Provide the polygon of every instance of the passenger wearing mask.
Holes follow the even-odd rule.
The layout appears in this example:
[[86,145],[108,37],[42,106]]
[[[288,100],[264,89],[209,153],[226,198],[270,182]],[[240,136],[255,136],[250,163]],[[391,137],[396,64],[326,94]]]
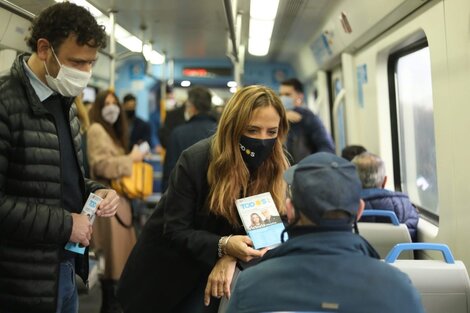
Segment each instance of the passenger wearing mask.
[[[395,212],[398,218],[400,223],[404,223],[408,228],[412,241],[417,241],[417,226],[419,219],[419,215],[417,210],[410,201],[407,195],[403,193],[384,189],[386,184],[387,179],[385,165],[382,159],[376,155],[368,152],[364,152],[353,158],[352,162],[356,165],[357,170],[362,183],[363,190],[360,197],[365,201],[365,210],[389,210]],[[362,221],[388,221],[388,219],[371,217],[367,217]]]
[[304,98],[303,87],[299,80],[292,78],[282,82],[280,88],[280,96],[287,112],[287,117],[289,121],[290,128],[286,144],[286,148],[290,155],[292,164],[297,163],[307,155],[321,151],[326,152],[335,153],[335,149],[332,138],[325,128],[321,120],[310,110],[304,106]]
[[[88,128],[88,157],[91,177],[109,186],[110,181],[124,176],[130,176],[132,172],[132,164],[143,160],[145,155],[136,144],[128,154],[127,151],[128,143],[127,120],[126,115],[116,96],[111,90],[101,91],[97,96],[94,104],[89,113],[92,125]],[[111,219],[96,222],[93,237],[94,248],[99,253],[103,253],[105,260],[105,270],[103,275],[100,279],[102,290],[102,304],[101,313],[121,312],[115,296],[115,289],[126,261],[136,241],[136,237],[133,223],[131,205],[125,194],[120,196],[120,205],[115,217]]]
[[[75,278],[77,273],[85,283],[88,278],[88,249],[83,256],[63,249],[69,240],[87,247],[93,230],[88,217],[80,214],[91,191],[104,199],[97,208],[97,217],[112,217],[115,213],[120,200],[115,191],[84,177],[80,130],[74,98],[82,93],[91,76],[91,71],[99,50],[106,46],[106,36],[103,26],[98,25],[94,17],[84,8],[65,1],[48,7],[33,20],[26,43],[33,52],[18,55],[9,73],[0,78],[0,303],[0,312],[78,313],[78,299]],[[100,221],[108,219],[96,218]]]
[[170,175],[177,162],[178,159],[183,151],[200,140],[209,137],[215,133],[217,125],[216,119],[210,114],[212,105],[212,97],[208,89],[204,87],[194,87],[188,91],[188,98],[185,104],[185,118],[187,122],[173,129],[168,146],[163,168],[162,191],[164,192],[167,188]]
[[132,94],[126,94],[123,99],[123,107],[125,111],[127,118],[128,124],[129,146],[130,150],[135,145],[146,141],[150,146],[151,142],[151,133],[150,124],[136,116],[136,97]]
[[158,137],[161,144],[163,148],[168,149],[170,140],[171,133],[174,128],[185,123],[185,112],[186,110],[184,105],[178,105],[174,98],[173,91],[171,87],[167,86],[166,91],[165,106],[166,112],[166,116],[162,126],[158,130]]
[[261,86],[250,86],[241,89],[234,94],[223,112],[215,136],[199,142],[184,151],[178,161],[170,178],[167,191],[158,203],[154,213],[145,226],[123,272],[118,294],[125,313],[140,313],[153,312],[166,313],[173,312],[184,313],[217,312],[221,297],[229,297],[230,286],[237,262],[249,262],[261,258],[267,250],[255,250],[251,241],[244,230],[235,205],[236,199],[266,192],[270,192],[281,214],[285,213],[284,200],[286,187],[282,175],[288,165],[282,146],[288,131],[288,124],[281,101],[271,89]]
[[[289,239],[281,245],[265,254],[259,264],[240,273],[229,303],[227,313],[252,313],[290,311],[368,313],[399,313],[403,312],[424,313],[419,293],[413,286],[408,276],[392,266],[381,261],[377,253],[362,237],[352,232],[353,226],[362,214],[364,204],[360,198],[361,184],[353,164],[331,153],[320,152],[309,156],[285,172],[285,178],[290,187],[286,204],[289,224],[286,228]],[[259,301],[269,296],[270,301]]]

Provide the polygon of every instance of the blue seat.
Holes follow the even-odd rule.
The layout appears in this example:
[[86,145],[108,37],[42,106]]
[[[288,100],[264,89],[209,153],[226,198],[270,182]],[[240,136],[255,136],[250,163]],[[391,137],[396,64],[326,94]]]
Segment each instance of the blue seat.
[[[470,313],[470,282],[466,268],[463,262],[455,260],[448,246],[443,244],[417,243],[409,243],[407,244],[399,244],[394,247],[386,257],[384,261],[396,267],[407,274],[421,295],[423,304],[427,313],[441,313],[445,312],[454,313]],[[404,252],[415,250],[437,250],[443,254],[443,260],[397,260],[400,254]]]
[[[362,215],[362,217],[367,217],[371,216],[380,217],[386,217],[390,219],[390,223],[362,222],[359,220],[358,224],[359,234],[365,238],[376,250],[379,254],[381,258],[384,258],[395,245],[399,243],[411,243],[411,238],[407,226],[404,224],[400,224],[395,212],[387,210],[365,210]],[[413,251],[407,250],[400,254],[400,259],[414,259]]]

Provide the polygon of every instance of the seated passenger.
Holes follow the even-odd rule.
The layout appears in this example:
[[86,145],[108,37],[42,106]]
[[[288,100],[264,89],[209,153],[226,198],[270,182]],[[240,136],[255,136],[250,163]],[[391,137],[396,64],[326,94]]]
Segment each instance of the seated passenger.
[[[417,233],[417,226],[419,218],[418,212],[411,202],[406,194],[400,192],[396,192],[384,189],[387,178],[385,174],[385,165],[381,158],[371,153],[365,152],[353,158],[352,162],[356,167],[362,183],[363,190],[361,196],[365,203],[365,209],[388,210],[394,211],[400,222],[407,225],[412,241],[416,241]],[[366,221],[370,221],[369,217]]]
[[367,151],[363,146],[359,145],[348,145],[342,149],[341,156],[342,157],[349,161],[350,161],[356,156],[362,153]]
[[[290,239],[278,247],[267,252],[258,264],[241,272],[237,281],[228,306],[227,313],[250,313],[280,311],[308,311],[360,313],[424,312],[419,295],[406,274],[379,260],[377,252],[361,237],[352,232],[353,225],[362,213],[365,204],[360,200],[361,184],[353,165],[344,159],[329,153],[321,152],[307,157],[286,172],[284,176],[291,188],[290,198],[286,202],[289,224],[286,229]],[[259,301],[269,295],[269,301]]]

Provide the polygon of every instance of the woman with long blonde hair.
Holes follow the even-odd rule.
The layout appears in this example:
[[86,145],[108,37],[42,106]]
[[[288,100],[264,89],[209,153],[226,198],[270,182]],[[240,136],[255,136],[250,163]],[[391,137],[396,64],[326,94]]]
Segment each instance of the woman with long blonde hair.
[[217,312],[221,296],[230,297],[230,285],[237,262],[248,262],[262,257],[266,249],[256,250],[243,228],[235,204],[236,199],[266,192],[270,192],[281,215],[285,212],[284,204],[285,186],[282,174],[289,165],[282,146],[289,128],[284,108],[280,100],[272,90],[263,86],[250,86],[239,90],[230,100],[223,111],[215,136],[199,142],[184,151],[171,174],[168,189],[157,205],[155,212],[145,226],[123,272],[118,295],[125,312],[175,312],[182,313]]

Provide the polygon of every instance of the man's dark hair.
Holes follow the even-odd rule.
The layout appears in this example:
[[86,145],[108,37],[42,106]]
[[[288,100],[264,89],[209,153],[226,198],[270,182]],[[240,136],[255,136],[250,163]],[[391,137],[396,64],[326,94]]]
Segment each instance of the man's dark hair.
[[107,39],[104,26],[98,25],[96,20],[90,12],[85,8],[69,2],[62,2],[51,6],[42,11],[32,22],[30,29],[30,35],[26,40],[27,45],[31,48],[33,52],[37,52],[37,42],[40,38],[44,38],[48,40],[57,52],[58,47],[68,38],[71,33],[77,35],[77,45],[87,45],[94,48],[105,48]]
[[123,103],[129,101],[134,100],[135,102],[136,98],[133,94],[128,93],[130,94],[126,94],[123,99]]
[[303,86],[301,82],[298,79],[294,78],[290,78],[286,80],[282,82],[281,81],[281,85],[290,86],[292,86],[296,92],[300,93],[304,93]]
[[350,145],[343,148],[343,149],[341,153],[341,157],[345,158],[346,160],[350,161],[356,156],[364,152],[366,152],[366,150],[363,146],[359,145]]
[[188,95],[188,101],[192,103],[195,107],[199,113],[205,113],[211,111],[212,97],[208,89],[207,88],[198,86],[199,87],[194,87],[189,90]]

